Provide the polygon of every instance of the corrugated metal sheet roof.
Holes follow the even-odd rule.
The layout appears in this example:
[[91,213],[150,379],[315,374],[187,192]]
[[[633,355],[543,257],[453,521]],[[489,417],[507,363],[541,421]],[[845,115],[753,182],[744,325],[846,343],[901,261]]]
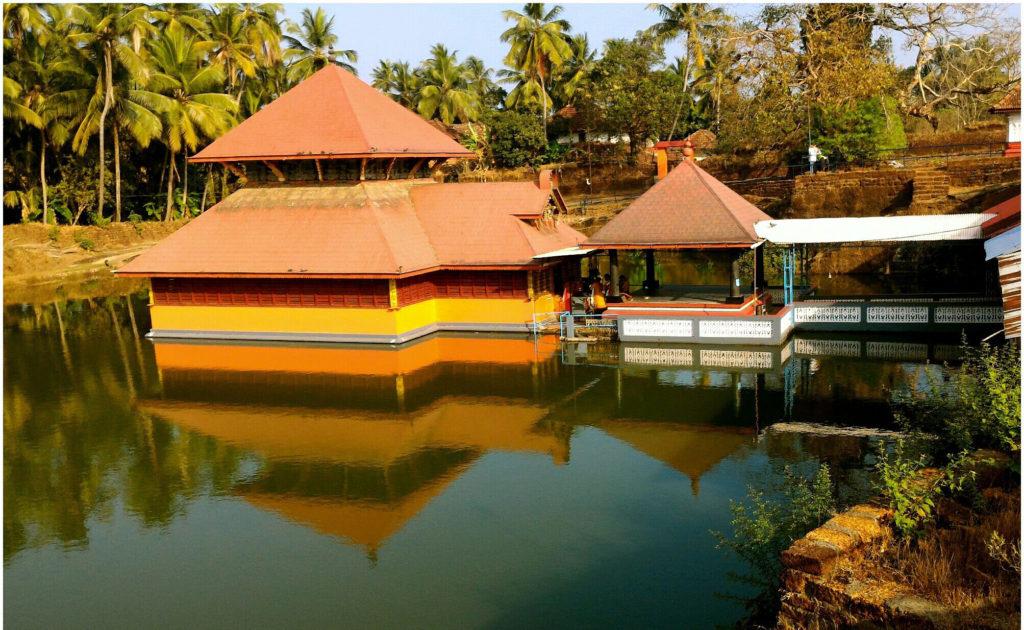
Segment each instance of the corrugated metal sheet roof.
[[417,115],[341,68],[331,65],[317,72],[266,106],[192,157],[192,162],[212,161],[330,157],[389,157],[394,156],[425,157],[473,157],[473,153]]
[[1021,334],[1021,289],[1020,285],[1021,275],[1021,261],[1019,248],[1017,252],[998,257],[998,265],[1004,312],[1004,337],[1009,338],[1020,338]]
[[754,223],[771,218],[691,161],[685,159],[664,178],[647,191],[611,220],[588,240],[587,245],[636,247],[657,246],[699,247],[708,246],[748,246],[760,240],[754,230]]
[[130,275],[243,275],[379,276],[407,274],[443,267],[529,265],[536,255],[576,245],[586,237],[554,221],[520,219],[511,215],[520,212],[542,213],[551,193],[530,182],[438,184],[427,181],[406,180],[331,186],[242,188],[122,268],[119,273]]

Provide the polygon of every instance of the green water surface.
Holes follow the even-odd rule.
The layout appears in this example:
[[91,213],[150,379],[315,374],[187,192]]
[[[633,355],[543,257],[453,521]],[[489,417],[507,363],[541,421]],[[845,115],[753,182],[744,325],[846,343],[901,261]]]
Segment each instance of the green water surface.
[[776,355],[784,364],[762,369],[670,367],[623,362],[615,349],[562,348],[548,340],[462,336],[427,340],[403,349],[154,343],[143,336],[150,325],[143,295],[6,307],[4,317],[4,619],[12,628],[99,627],[711,627],[742,620],[751,588],[728,578],[746,567],[715,543],[710,530],[729,530],[729,501],[742,499],[749,484],[767,487],[791,464],[810,472],[820,460],[832,464],[844,492],[863,492],[870,448],[860,440],[760,431],[778,420],[802,420],[883,426],[890,422],[887,400],[892,387],[924,387],[937,368],[913,350],[911,359]]

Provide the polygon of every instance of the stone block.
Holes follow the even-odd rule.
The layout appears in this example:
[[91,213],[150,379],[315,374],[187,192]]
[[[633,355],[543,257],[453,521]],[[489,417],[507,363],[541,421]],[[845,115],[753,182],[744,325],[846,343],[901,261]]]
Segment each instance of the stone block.
[[847,554],[853,550],[858,546],[858,539],[838,529],[828,527],[828,522],[824,525],[809,532],[805,537],[810,540],[825,542],[834,545],[840,554]]
[[885,537],[890,533],[888,528],[883,521],[883,517],[875,517],[858,512],[846,512],[831,519],[825,523],[824,527],[840,531],[855,539],[860,545],[867,544]]
[[812,575],[825,575],[832,567],[841,554],[841,550],[831,543],[825,541],[803,538],[794,542],[787,550],[782,553],[781,560],[786,568],[799,570]]
[[924,598],[912,595],[898,595],[886,600],[885,605],[890,615],[895,619],[912,622],[916,621],[921,625],[926,625],[938,623],[949,616],[949,610],[945,606]]

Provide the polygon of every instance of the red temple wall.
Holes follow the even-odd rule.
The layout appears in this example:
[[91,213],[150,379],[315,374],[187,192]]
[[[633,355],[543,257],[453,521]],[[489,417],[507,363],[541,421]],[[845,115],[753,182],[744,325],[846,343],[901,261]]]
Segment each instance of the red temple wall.
[[[336,279],[157,278],[152,278],[152,288],[154,304],[173,306],[260,306],[370,308],[387,309],[390,305],[388,281],[383,279],[358,280]],[[405,306],[436,298],[528,299],[528,271],[442,271],[397,280],[398,306]],[[535,287],[538,293],[554,291],[557,272],[549,268],[536,272]]]

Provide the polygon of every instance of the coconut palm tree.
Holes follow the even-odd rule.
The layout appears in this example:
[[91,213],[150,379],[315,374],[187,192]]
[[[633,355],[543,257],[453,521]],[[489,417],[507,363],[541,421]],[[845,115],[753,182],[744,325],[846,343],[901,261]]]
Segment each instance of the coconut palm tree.
[[706,52],[704,68],[698,69],[694,81],[694,90],[698,96],[697,107],[713,121],[713,130],[716,134],[720,132],[721,114],[721,103],[724,92],[739,81],[739,77],[736,64],[739,60],[739,55],[730,47],[721,43],[716,43]]
[[169,2],[171,3],[161,3],[153,5],[149,12],[151,18],[157,27],[163,29],[175,24],[179,25],[194,34],[201,36],[207,34],[209,30],[208,17],[208,11],[199,4]]
[[675,3],[673,4],[649,4],[648,9],[656,11],[661,20],[650,28],[649,32],[662,43],[679,38],[684,38],[684,56],[680,58],[682,68],[675,68],[682,78],[683,91],[669,137],[673,136],[684,105],[693,102],[690,81],[693,70],[705,68],[704,42],[720,31],[729,18],[721,8],[710,9],[706,4],[692,3]]
[[394,68],[395,62],[385,59],[381,59],[376,67],[371,72],[371,85],[380,91],[390,95],[394,89],[394,83],[395,79],[394,72]]
[[66,143],[71,134],[71,130],[82,117],[88,97],[88,90],[78,89],[82,84],[87,84],[90,78],[80,65],[63,55],[58,43],[51,40],[48,46],[33,34],[24,35],[18,63],[18,74],[24,87],[20,102],[37,116],[39,122],[35,125],[39,134],[39,174],[42,196],[42,223],[49,222],[48,188],[46,174],[46,155],[49,148],[58,149]]
[[301,25],[291,22],[287,23],[287,34],[283,38],[286,44],[285,59],[288,63],[288,77],[291,82],[298,82],[329,64],[334,64],[356,74],[356,68],[348,62],[356,63],[358,56],[355,50],[337,50],[333,47],[338,43],[338,37],[333,31],[334,17],[328,18],[322,8],[317,8],[315,14],[308,9],[303,9]]
[[496,91],[500,89],[493,79],[494,75],[494,71],[490,68],[488,68],[483,60],[475,56],[469,55],[462,64],[465,71],[466,80],[470,88],[477,96],[479,102],[483,105]]
[[119,67],[113,74],[113,89],[108,92],[101,77],[102,59],[97,59],[93,53],[93,48],[72,51],[72,62],[85,71],[89,79],[73,98],[84,105],[72,142],[72,149],[82,155],[87,151],[90,139],[102,129],[100,120],[109,92],[110,96],[109,116],[114,124],[110,126],[113,138],[115,201],[114,221],[120,221],[122,217],[121,172],[121,141],[122,133],[133,140],[141,148],[146,148],[155,139],[160,137],[163,127],[160,114],[169,102],[162,96],[146,88],[125,69]]
[[563,101],[567,103],[571,101],[576,91],[585,79],[590,76],[595,66],[597,53],[589,45],[589,37],[585,34],[578,34],[569,39],[573,54],[571,58],[566,63],[559,76],[558,92]]
[[448,125],[458,121],[467,122],[475,121],[479,115],[479,99],[468,83],[466,69],[457,61],[456,52],[449,52],[443,44],[438,43],[431,48],[431,57],[423,63],[422,78],[423,85],[419,94],[418,112],[425,118],[429,119],[437,117]]
[[235,89],[244,78],[254,78],[256,74],[258,51],[253,45],[246,25],[245,18],[236,5],[213,5],[213,9],[208,18],[208,29],[206,38],[215,44],[210,52],[210,60],[223,66],[229,87],[238,101],[241,92]]
[[505,98],[505,106],[510,109],[551,109],[553,105],[553,100],[545,89],[541,82],[523,70],[511,68],[504,68],[497,71],[499,82],[513,86]]
[[41,5],[33,3],[5,3],[3,7],[3,19],[4,49],[16,52],[21,52],[22,43],[26,35],[31,32],[39,34],[45,33],[48,28],[46,19],[41,11]]
[[[75,47],[90,48],[103,62],[95,66],[100,72],[104,99],[98,122],[99,144],[99,174],[97,214],[102,217],[104,208],[105,176],[105,140],[106,120],[114,101],[114,78],[115,64],[124,68],[134,77],[144,84],[149,68],[139,54],[142,36],[152,31],[153,27],[147,18],[147,8],[141,5],[126,9],[124,5],[108,4],[91,4],[86,6],[73,5],[69,8],[67,20],[69,33],[66,39]],[[120,214],[119,206],[116,212]]]
[[23,102],[24,89],[21,84],[6,74],[6,67],[3,79],[3,115],[4,119],[29,125],[38,128],[43,124],[40,116]]
[[514,25],[501,34],[501,41],[510,44],[510,49],[504,60],[506,65],[523,73],[527,81],[522,92],[536,93],[536,87],[525,88],[528,83],[537,83],[542,94],[541,103],[545,138],[547,134],[547,113],[549,105],[548,84],[552,75],[566,63],[574,53],[566,37],[571,29],[567,21],[558,17],[564,11],[559,4],[546,12],[543,3],[529,3],[524,6],[523,13],[508,9],[502,13],[505,21],[513,21]]
[[[201,140],[217,138],[234,124],[238,105],[236,100],[223,92],[224,74],[222,64],[205,62],[214,45],[187,34],[181,26],[171,25],[150,42],[149,51],[153,67],[149,88],[167,97],[162,108],[163,128],[163,140],[169,151],[169,162],[165,220],[170,220],[172,215],[174,183],[176,167],[175,158],[178,153],[196,149]],[[183,203],[187,204],[187,170],[183,170]]]
[[[684,39],[685,59],[693,62],[693,67],[703,68],[705,60],[704,43],[707,38],[717,32],[729,18],[721,8],[710,9],[708,5],[699,3],[676,3],[674,4],[649,4],[648,9],[658,12],[661,21],[652,26],[650,30],[662,43],[682,37]],[[688,84],[690,72],[686,71],[684,77],[684,84]]]
[[285,10],[281,3],[245,3],[240,5],[232,5],[237,7],[246,33],[251,45],[257,53],[257,60],[264,65],[273,65],[281,61],[281,52],[280,43],[282,35],[280,21],[277,15]]

